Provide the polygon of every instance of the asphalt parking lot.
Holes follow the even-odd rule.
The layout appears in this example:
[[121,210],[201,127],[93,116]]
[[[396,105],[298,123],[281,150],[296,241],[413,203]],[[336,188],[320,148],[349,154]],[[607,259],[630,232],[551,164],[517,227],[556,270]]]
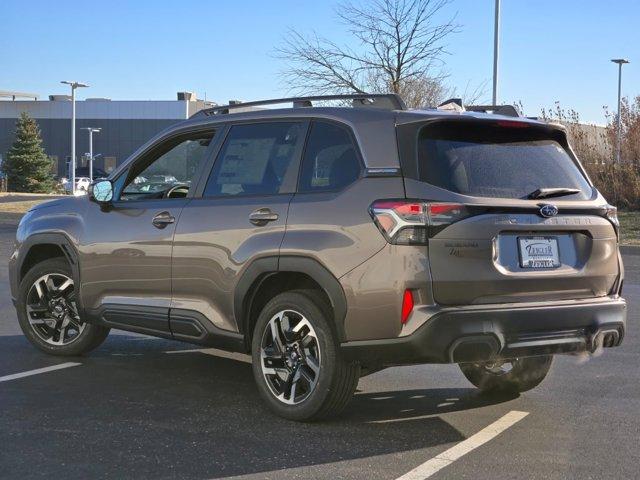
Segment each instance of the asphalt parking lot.
[[[625,296],[629,303],[628,333],[621,348],[607,350],[597,358],[557,357],[549,377],[537,389],[517,397],[482,396],[466,381],[455,365],[392,368],[361,379],[355,398],[342,417],[325,423],[297,424],[273,416],[259,401],[247,359],[226,358],[211,351],[194,351],[190,345],[115,332],[90,356],[66,359],[50,357],[34,349],[20,333],[9,296],[6,263],[14,236],[14,224],[3,224],[0,229],[0,478],[268,478],[274,479],[313,478],[396,479],[415,469],[413,478],[525,478],[560,479],[638,478],[640,467],[640,335],[637,328],[640,297],[640,255],[625,255]],[[39,369],[45,370],[22,378],[18,374]]]

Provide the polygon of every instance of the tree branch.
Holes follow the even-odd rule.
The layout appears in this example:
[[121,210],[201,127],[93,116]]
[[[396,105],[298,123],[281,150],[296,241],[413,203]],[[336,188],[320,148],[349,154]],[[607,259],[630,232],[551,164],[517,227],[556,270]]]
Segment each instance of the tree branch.
[[310,92],[333,93],[378,91],[408,92],[411,86],[420,90],[414,96],[424,100],[426,91],[443,93],[444,88],[433,88],[434,83],[442,82],[444,76],[434,71],[435,67],[444,63],[442,58],[446,53],[444,41],[450,35],[459,31],[459,27],[455,22],[455,15],[440,23],[436,21],[443,9],[449,5],[450,0],[377,0],[364,4],[357,4],[346,0],[336,8],[336,16],[345,26],[354,39],[350,46],[340,45],[316,34],[307,37],[293,30],[289,31],[276,51],[277,56],[287,63],[281,75],[290,90],[298,92]]

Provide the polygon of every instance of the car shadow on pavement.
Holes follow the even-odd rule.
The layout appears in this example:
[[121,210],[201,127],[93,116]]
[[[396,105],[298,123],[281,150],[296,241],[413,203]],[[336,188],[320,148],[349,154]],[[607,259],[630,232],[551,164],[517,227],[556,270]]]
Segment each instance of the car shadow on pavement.
[[406,390],[369,393],[358,393],[343,415],[342,421],[352,422],[393,423],[406,423],[410,421],[417,421],[447,413],[474,409],[497,404],[515,399],[519,395],[510,393],[490,394],[483,393],[474,388],[434,388],[428,389]]
[[[166,354],[176,343],[112,335],[102,348],[88,356],[57,361],[79,361],[80,366],[0,384],[0,405],[4,419],[0,427],[0,462],[3,474],[10,478],[29,478],[43,475],[67,478],[107,477],[122,478],[209,478],[261,473],[419,450],[463,440],[465,436],[439,416],[443,413],[476,408],[509,399],[481,396],[471,389],[434,389],[393,392],[358,393],[342,416],[327,422],[302,424],[284,420],[271,414],[259,399],[249,364],[199,353]],[[0,337],[0,357],[14,371],[20,371],[21,358],[30,359],[29,365],[52,363],[51,358],[34,350],[22,337]]]

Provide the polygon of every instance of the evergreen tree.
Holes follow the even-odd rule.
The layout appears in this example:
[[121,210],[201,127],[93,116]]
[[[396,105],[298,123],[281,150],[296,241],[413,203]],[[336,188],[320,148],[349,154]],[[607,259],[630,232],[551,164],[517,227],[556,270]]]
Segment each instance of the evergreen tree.
[[8,191],[38,193],[49,193],[54,189],[55,183],[51,172],[52,162],[43,150],[40,130],[36,121],[24,111],[16,123],[16,129],[15,140],[2,164],[2,171],[7,176]]

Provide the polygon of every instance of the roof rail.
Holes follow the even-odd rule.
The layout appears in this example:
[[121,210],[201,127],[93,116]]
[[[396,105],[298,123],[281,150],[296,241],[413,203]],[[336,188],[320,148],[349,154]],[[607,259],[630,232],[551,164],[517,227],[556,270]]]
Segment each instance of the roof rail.
[[401,97],[397,94],[345,94],[341,95],[323,95],[317,96],[293,97],[264,100],[218,106],[201,110],[194,114],[191,118],[202,116],[210,116],[222,114],[228,114],[231,110],[243,108],[290,103],[293,104],[293,108],[312,107],[314,102],[322,101],[343,100],[351,100],[354,107],[370,107],[395,110],[406,110],[406,106]]
[[500,115],[515,117],[521,117],[517,110],[513,105],[506,104],[504,105],[469,105],[465,106],[465,110],[468,111],[497,114]]

